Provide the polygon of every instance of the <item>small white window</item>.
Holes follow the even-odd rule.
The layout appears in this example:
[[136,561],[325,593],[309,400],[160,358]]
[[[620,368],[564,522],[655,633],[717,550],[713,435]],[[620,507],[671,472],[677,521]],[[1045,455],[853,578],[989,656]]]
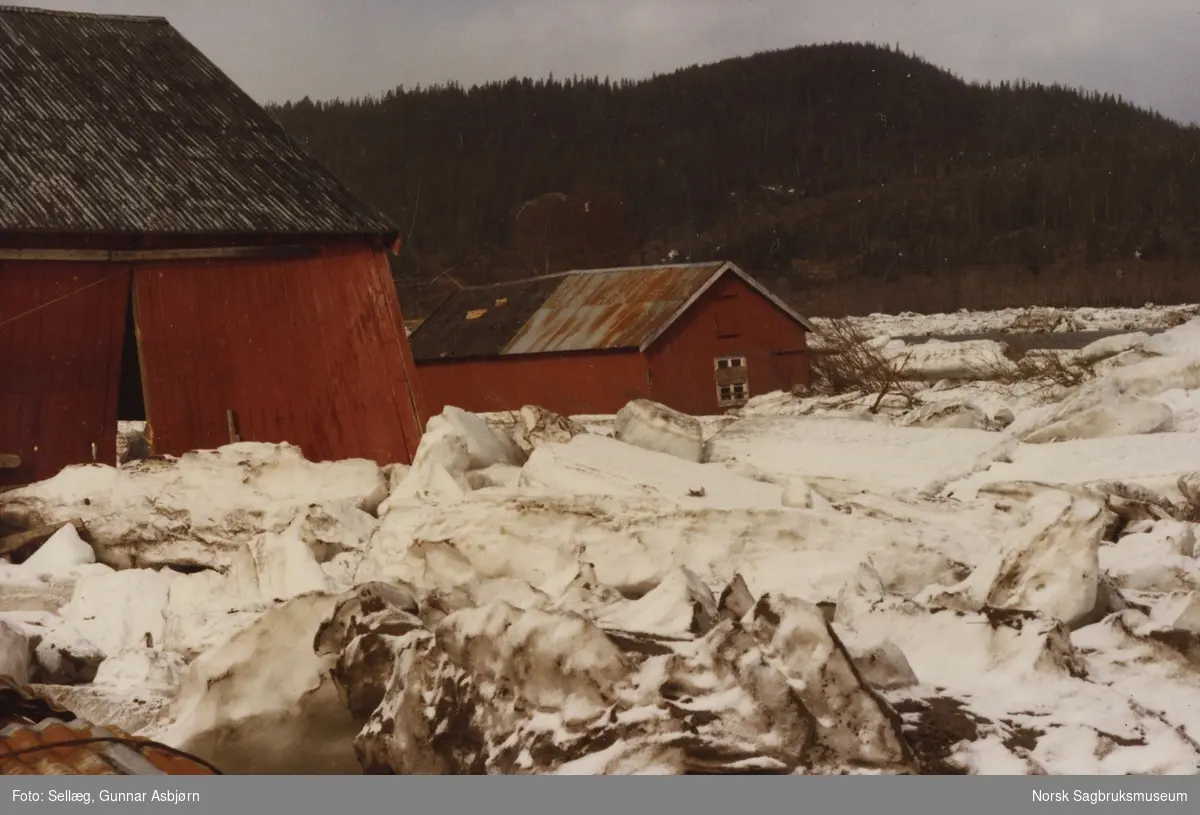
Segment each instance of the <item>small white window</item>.
[[746,362],[744,357],[736,356],[738,357],[719,357],[715,359],[715,364],[717,369],[737,368],[742,368],[746,367]]
[[744,403],[747,399],[746,383],[734,383],[732,384],[718,386],[718,398],[719,406],[724,407],[738,405]]

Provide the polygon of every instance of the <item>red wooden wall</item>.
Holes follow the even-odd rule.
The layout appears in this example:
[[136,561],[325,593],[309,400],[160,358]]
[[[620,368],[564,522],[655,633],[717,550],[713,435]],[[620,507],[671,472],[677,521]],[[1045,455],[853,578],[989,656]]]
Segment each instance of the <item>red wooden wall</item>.
[[491,412],[518,409],[525,405],[534,404],[564,415],[615,412],[632,399],[648,397],[650,389],[645,358],[635,351],[532,355],[446,362],[420,362],[419,373],[431,413],[440,412],[447,404],[474,412]]
[[0,453],[18,454],[23,462],[19,470],[0,470],[0,485],[24,484],[51,477],[66,465],[96,461],[106,464],[115,463],[118,379],[130,277],[127,267],[103,264],[33,261],[0,261]]
[[695,415],[714,415],[729,409],[719,406],[714,374],[714,359],[724,356],[741,356],[746,358],[750,396],[808,384],[810,375],[805,333],[802,327],[735,275],[726,273],[648,349],[653,399],[681,411]]
[[383,463],[410,461],[421,436],[426,415],[393,284],[382,252],[355,247],[324,250],[319,256],[301,259],[167,262],[139,265],[135,273],[136,306],[147,408],[157,453],[178,455],[192,449],[216,447],[230,442],[226,411],[235,410],[242,440],[296,443],[311,461],[363,457]]

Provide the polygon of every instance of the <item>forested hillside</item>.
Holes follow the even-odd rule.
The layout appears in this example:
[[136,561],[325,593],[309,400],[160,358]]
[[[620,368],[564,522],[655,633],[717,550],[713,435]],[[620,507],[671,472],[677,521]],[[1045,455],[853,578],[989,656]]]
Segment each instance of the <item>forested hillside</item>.
[[634,82],[591,79],[513,80],[477,87],[400,88],[373,99],[286,103],[274,111],[298,142],[396,220],[407,237],[396,267],[407,312],[419,314],[454,285],[570,268],[680,259],[731,258],[807,304],[809,312],[997,307],[1038,301],[1089,304],[1200,299],[1200,133],[1107,95],[1025,84],[973,85],[898,50],[868,45],[838,44],[764,53]]

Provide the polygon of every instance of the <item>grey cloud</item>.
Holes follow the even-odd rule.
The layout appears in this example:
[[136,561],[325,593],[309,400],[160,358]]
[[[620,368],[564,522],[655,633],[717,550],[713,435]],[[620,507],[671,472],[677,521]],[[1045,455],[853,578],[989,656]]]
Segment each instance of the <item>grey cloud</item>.
[[517,75],[592,75],[633,78],[760,50],[840,39],[894,43],[970,80],[1028,79],[1110,91],[1184,121],[1200,121],[1200,59],[1194,44],[1200,41],[1200,8],[1194,0],[813,0],[801,4],[783,0],[206,0],[39,0],[28,5],[165,16],[260,100],[366,95],[399,85],[427,84],[452,79],[468,84]]

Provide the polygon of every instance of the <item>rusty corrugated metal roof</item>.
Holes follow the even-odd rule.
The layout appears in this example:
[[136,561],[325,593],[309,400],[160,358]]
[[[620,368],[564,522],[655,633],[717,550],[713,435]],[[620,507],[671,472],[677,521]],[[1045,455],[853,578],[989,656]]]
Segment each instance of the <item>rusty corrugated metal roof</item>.
[[550,296],[513,337],[504,349],[504,354],[529,354],[639,347],[696,295],[725,264],[703,264],[620,269],[568,274]]
[[397,228],[292,143],[279,124],[162,18],[108,16],[0,6],[0,231],[145,234],[395,234]]
[[726,262],[703,263],[572,271],[533,279],[460,290],[441,305],[410,336],[415,359],[426,362],[445,359],[639,348],[644,350],[723,274],[735,274],[811,332],[812,325],[734,264]]
[[83,720],[7,677],[0,676],[0,775],[213,775],[212,769],[184,755],[167,750],[145,739],[140,739],[112,726],[101,727]]

